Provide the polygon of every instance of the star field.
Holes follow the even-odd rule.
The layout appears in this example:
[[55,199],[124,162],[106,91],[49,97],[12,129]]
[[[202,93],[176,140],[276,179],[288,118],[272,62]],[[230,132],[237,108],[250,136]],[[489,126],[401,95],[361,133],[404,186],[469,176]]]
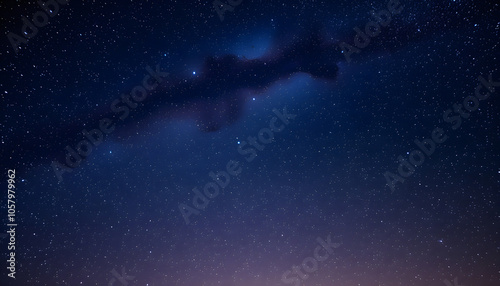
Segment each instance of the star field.
[[[200,1],[52,1],[49,8],[33,1],[0,4],[0,17],[4,31],[0,48],[0,140],[2,181],[0,250],[4,257],[0,285],[293,286],[390,286],[394,285],[437,286],[500,286],[500,237],[498,223],[500,216],[500,137],[499,4],[494,1],[412,1],[380,0],[365,2],[315,0],[267,1],[232,0]],[[9,223],[8,171],[15,169],[15,250],[8,248],[12,238]],[[15,251],[15,278],[8,276],[10,252]],[[48,16],[32,17],[41,10]],[[416,164],[418,153],[425,159]]]

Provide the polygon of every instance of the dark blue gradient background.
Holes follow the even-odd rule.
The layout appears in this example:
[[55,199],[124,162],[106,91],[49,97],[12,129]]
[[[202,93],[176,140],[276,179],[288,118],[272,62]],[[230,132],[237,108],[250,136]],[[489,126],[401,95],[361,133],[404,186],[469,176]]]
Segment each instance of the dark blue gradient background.
[[[337,45],[343,41],[352,45],[356,27],[364,28],[372,10],[386,9],[387,1],[244,1],[221,22],[210,1],[73,1],[61,7],[59,13],[15,54],[6,36],[2,36],[0,50],[1,173],[16,168],[16,205],[18,226],[16,236],[17,280],[7,278],[6,260],[0,278],[0,285],[109,285],[113,269],[135,277],[128,285],[280,286],[282,274],[312,254],[320,236],[343,244],[300,285],[388,286],[393,285],[441,286],[457,277],[460,285],[499,286],[499,263],[500,111],[499,88],[455,131],[442,118],[443,112],[473,93],[480,75],[498,80],[500,15],[496,1],[401,1],[404,10],[348,64]],[[97,127],[98,120],[110,112],[109,104],[141,82],[148,66],[159,65],[170,74],[168,82],[160,86],[77,167],[59,183],[50,163],[65,156],[64,147],[83,139],[79,132]],[[415,149],[414,139],[429,138],[434,127],[442,127],[449,138],[392,194],[382,173],[397,171],[397,157]],[[229,160],[239,161],[243,171],[198,215],[192,215],[187,226],[178,208],[181,203],[192,206],[193,188],[201,189],[211,179],[208,172],[224,170]],[[276,108],[297,115],[251,163],[238,153],[238,144],[268,126]],[[0,5],[4,31],[19,34],[22,15],[30,16],[39,9],[35,2]],[[7,229],[7,191],[1,197],[2,234]],[[7,239],[0,240],[2,257],[7,258]]]

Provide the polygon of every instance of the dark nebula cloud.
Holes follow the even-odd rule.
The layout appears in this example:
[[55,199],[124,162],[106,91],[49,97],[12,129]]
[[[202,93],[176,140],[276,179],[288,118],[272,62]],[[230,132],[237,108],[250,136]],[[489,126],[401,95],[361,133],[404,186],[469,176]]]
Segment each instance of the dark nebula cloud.
[[[294,73],[304,73],[325,81],[333,81],[338,73],[337,63],[341,58],[335,46],[322,38],[318,29],[305,33],[292,43],[279,43],[266,54],[260,58],[250,60],[232,55],[206,58],[197,76],[187,78],[169,73],[155,89],[140,103],[131,103],[119,102],[111,105],[108,112],[89,114],[71,124],[47,133],[42,127],[31,133],[29,141],[14,137],[6,143],[25,144],[12,149],[22,152],[19,156],[24,160],[35,162],[52,158],[64,162],[66,154],[65,148],[68,144],[74,149],[76,144],[85,138],[81,131],[99,127],[100,120],[104,118],[111,119],[115,125],[115,130],[106,140],[124,141],[149,125],[151,121],[162,120],[166,125],[171,119],[182,118],[194,119],[200,130],[206,132],[213,132],[236,121],[241,115],[246,101],[251,97],[257,97],[278,81],[290,78]],[[41,153],[32,146],[43,146],[43,157],[40,158]],[[159,73],[168,73],[165,69],[159,66]]]

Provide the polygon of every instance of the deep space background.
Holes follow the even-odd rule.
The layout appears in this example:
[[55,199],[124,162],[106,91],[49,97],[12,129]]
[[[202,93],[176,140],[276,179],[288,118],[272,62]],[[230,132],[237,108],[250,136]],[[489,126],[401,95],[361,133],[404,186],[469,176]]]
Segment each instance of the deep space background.
[[[15,54],[6,36],[9,31],[20,35],[21,19],[40,10],[35,0],[0,4],[3,32],[0,49],[0,135],[2,186],[0,210],[3,234],[7,229],[7,169],[16,169],[16,205],[18,225],[16,235],[16,280],[7,277],[7,237],[0,236],[1,264],[0,285],[124,285],[114,280],[113,270],[135,277],[127,285],[279,286],[292,285],[281,282],[283,273],[313,254],[318,236],[341,244],[301,285],[386,286],[395,285],[444,286],[446,280],[466,286],[500,286],[500,107],[500,87],[455,131],[442,118],[443,112],[473,93],[480,76],[500,81],[500,7],[497,1],[399,1],[404,8],[362,51],[347,62],[338,45],[343,41],[352,45],[356,27],[364,28],[372,12],[387,8],[387,1],[296,1],[243,1],[220,20],[211,1],[71,1]],[[50,162],[65,156],[65,145],[75,146],[83,128],[91,129],[110,112],[110,104],[142,81],[148,67],[158,66],[170,75],[115,130],[60,182],[55,175]],[[432,129],[441,126],[449,138],[393,192],[386,186],[385,171],[397,172],[397,157],[415,149],[414,139],[430,138]],[[211,181],[208,173],[224,170],[229,160],[239,161],[243,171],[186,225],[178,205],[192,205],[193,191]],[[268,125],[276,109],[297,115],[250,163],[238,151],[239,145]],[[266,69],[266,64],[280,61],[279,69]],[[307,72],[318,66],[325,76]]]

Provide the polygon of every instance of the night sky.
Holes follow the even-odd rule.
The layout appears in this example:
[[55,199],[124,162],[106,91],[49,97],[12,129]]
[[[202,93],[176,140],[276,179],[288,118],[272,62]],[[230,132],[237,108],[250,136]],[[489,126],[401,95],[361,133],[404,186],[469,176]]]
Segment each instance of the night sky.
[[[430,286],[499,286],[500,278],[500,4],[492,0],[405,1],[389,0],[361,1],[312,0],[268,1],[233,0],[207,1],[82,1],[44,0],[0,4],[3,34],[0,46],[0,170],[1,174],[0,218],[1,285],[230,286],[382,286],[401,285]],[[14,203],[16,227],[11,228],[7,209]],[[15,269],[9,270],[11,253],[15,251]],[[15,170],[15,178],[8,182],[10,170]]]

